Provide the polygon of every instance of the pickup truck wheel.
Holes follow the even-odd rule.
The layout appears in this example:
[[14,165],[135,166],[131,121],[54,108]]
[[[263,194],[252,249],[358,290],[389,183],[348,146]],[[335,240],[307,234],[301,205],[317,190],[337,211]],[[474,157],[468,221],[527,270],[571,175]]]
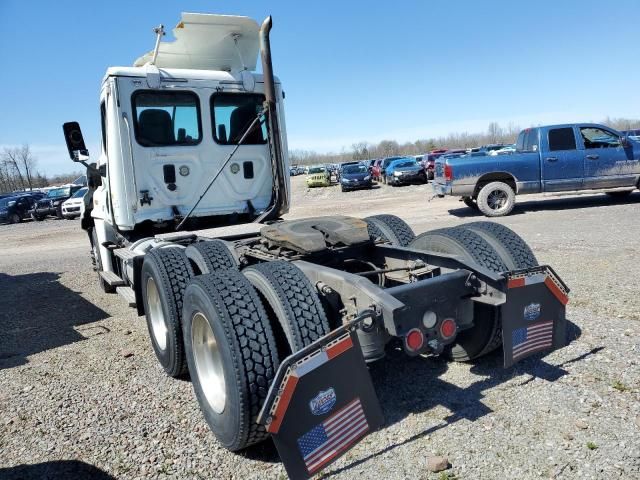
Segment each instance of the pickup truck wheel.
[[196,276],[189,284],[185,292],[183,318],[183,325],[187,360],[195,393],[204,417],[219,442],[227,449],[236,451],[266,439],[267,434],[262,425],[258,425],[256,420],[279,365],[275,341],[266,313],[255,290],[244,276],[237,271],[229,269],[211,274]]
[[528,268],[538,266],[539,264],[533,252],[524,240],[517,234],[506,226],[493,222],[480,221],[462,225],[457,228],[472,230],[485,239],[497,251],[509,270]]
[[504,216],[510,213],[513,209],[515,205],[515,192],[510,186],[503,182],[496,181],[488,184],[481,188],[477,197],[477,204],[480,211],[485,215],[489,217],[493,217]]
[[145,257],[141,272],[141,285],[145,314],[149,333],[153,349],[159,362],[167,374],[172,377],[183,377],[187,372],[187,365],[185,359],[183,337],[181,323],[184,291],[188,282],[195,274],[183,250],[177,247],[152,249]]
[[462,200],[465,205],[470,208],[477,211],[479,210],[479,208],[476,202],[470,197],[462,197]]
[[379,238],[393,245],[406,247],[412,242],[415,237],[414,232],[408,224],[398,217],[394,215],[384,214],[363,218],[367,223],[369,235],[373,238]]
[[[473,231],[460,228],[444,228],[438,230],[425,232],[417,236],[408,247],[417,249],[457,255],[468,261],[474,262],[486,268],[496,272],[502,272],[508,269],[494,248],[483,238]],[[499,316],[499,310],[489,305],[482,304],[475,302],[474,307],[474,326],[458,333],[454,343],[446,347],[443,354],[456,361],[470,361],[485,355],[499,347],[501,343],[501,326]]]
[[221,269],[238,269],[238,263],[224,241],[220,240],[211,240],[196,243],[188,246],[185,250],[186,255],[195,267],[196,273],[206,274],[214,272]]
[[269,316],[279,348],[280,358],[284,358],[290,354],[298,351],[329,332],[329,324],[320,299],[315,289],[300,269],[286,261],[274,261],[260,264],[246,268],[242,272],[257,291]]
[[103,292],[108,293],[115,293],[116,289],[105,281],[100,274],[101,271],[103,271],[103,266],[100,253],[99,245],[95,228],[91,230],[92,246],[92,254],[94,262],[94,267],[98,275],[98,282],[100,287]]

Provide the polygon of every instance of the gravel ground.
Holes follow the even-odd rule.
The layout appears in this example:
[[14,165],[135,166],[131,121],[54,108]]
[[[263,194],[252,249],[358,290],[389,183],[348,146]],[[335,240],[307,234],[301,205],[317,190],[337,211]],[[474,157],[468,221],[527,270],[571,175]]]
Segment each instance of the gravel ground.
[[[492,355],[473,364],[451,364],[437,358],[409,359],[394,351],[370,369],[388,423],[321,474],[321,478],[530,479],[540,478],[581,479],[640,478],[640,294],[640,278],[634,267],[640,262],[638,208],[640,192],[622,201],[613,201],[602,194],[558,197],[530,196],[521,201],[512,216],[497,220],[523,235],[542,263],[551,264],[572,289],[568,311],[572,341],[568,347],[547,356],[530,359],[503,371],[500,355]],[[146,324],[116,296],[101,294],[88,258],[88,242],[77,221],[49,221],[0,227],[0,449],[0,479],[35,478],[282,478],[286,476],[271,442],[234,455],[219,447],[201,416],[189,382],[167,378],[156,361],[147,337]],[[455,199],[429,200],[429,186],[383,187],[369,191],[342,193],[335,187],[306,190],[302,177],[295,177],[291,218],[327,214],[367,215],[386,212],[402,216],[418,232],[480,219]],[[442,474],[429,473],[425,462],[429,455],[445,455],[452,466]]]

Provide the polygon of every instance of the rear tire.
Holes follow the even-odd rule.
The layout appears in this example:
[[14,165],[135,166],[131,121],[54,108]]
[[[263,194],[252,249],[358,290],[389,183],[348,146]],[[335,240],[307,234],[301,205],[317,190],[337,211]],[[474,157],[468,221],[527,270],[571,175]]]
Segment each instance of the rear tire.
[[301,270],[287,261],[274,261],[260,264],[246,268],[242,272],[258,292],[271,319],[271,324],[275,332],[282,331],[289,349],[284,349],[281,340],[279,344],[280,358],[285,358],[288,354],[296,352],[307,346],[314,341],[329,333],[329,324],[321,301],[314,288]]
[[187,360],[195,393],[204,417],[219,442],[226,448],[232,451],[240,450],[268,438],[263,426],[257,424],[256,420],[279,365],[274,336],[265,311],[257,294],[247,279],[234,269],[196,277],[190,283],[185,292],[183,322]]
[[167,374],[172,377],[182,377],[188,372],[185,357],[181,321],[184,291],[189,281],[195,274],[182,248],[174,247],[152,249],[145,257],[141,273],[141,286],[146,320],[153,349],[159,362]]
[[[458,255],[467,261],[471,261],[496,272],[502,272],[508,269],[494,248],[478,234],[470,230],[459,228],[445,228],[438,230],[426,232],[416,237],[409,247],[417,249]],[[445,348],[444,354],[454,361],[470,361],[487,354],[499,347],[501,343],[501,326],[499,316],[499,310],[492,306],[474,302],[474,327],[459,332],[454,343]]]
[[509,270],[522,269],[538,266],[539,264],[533,252],[524,240],[517,234],[509,228],[498,223],[482,221],[462,225],[458,228],[465,229],[473,231],[485,239],[497,251]]
[[515,205],[515,192],[509,185],[503,182],[497,181],[488,184],[482,187],[477,196],[477,204],[479,209],[485,216],[492,217],[496,217],[508,215],[513,209]]
[[406,247],[416,238],[414,232],[408,224],[398,217],[394,215],[384,214],[363,218],[367,223],[370,237],[375,238],[379,238],[394,245]]
[[238,269],[238,263],[223,240],[215,240],[205,241],[196,243],[189,246],[185,249],[185,254],[201,274],[213,273],[219,270],[234,269]]

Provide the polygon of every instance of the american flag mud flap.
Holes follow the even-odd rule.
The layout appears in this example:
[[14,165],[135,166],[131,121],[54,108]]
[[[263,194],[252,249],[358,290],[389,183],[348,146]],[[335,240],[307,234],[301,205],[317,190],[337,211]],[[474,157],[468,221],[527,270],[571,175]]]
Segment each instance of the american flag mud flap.
[[283,361],[258,418],[272,437],[289,477],[293,479],[306,479],[323,469],[353,447],[369,433],[381,427],[385,421],[353,326],[357,321],[334,331]]
[[508,276],[506,302],[501,307],[501,311],[504,357],[504,367],[508,367],[538,352],[562,348],[566,343],[566,326],[565,307],[568,301],[569,290],[550,267],[543,266],[510,272]]

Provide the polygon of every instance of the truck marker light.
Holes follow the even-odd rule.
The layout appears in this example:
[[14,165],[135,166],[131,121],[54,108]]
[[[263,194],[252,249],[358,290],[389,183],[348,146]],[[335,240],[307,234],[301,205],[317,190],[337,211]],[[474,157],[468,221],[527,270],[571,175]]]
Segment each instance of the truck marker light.
[[424,336],[422,332],[418,328],[414,328],[408,332],[405,338],[406,348],[413,352],[419,350],[423,346],[424,340]]
[[456,332],[456,322],[452,319],[445,319],[440,326],[440,332],[442,337],[446,339],[451,338]]

